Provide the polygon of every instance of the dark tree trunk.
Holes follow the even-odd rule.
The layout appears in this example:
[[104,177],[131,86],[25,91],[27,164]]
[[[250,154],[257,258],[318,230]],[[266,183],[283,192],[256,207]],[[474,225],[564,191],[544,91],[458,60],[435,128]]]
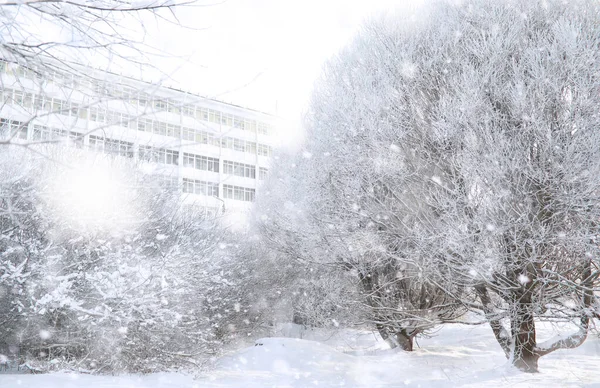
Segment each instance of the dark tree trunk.
[[514,343],[514,348],[512,356],[513,365],[522,371],[531,373],[538,372],[538,360],[540,356],[536,351],[536,334],[534,318],[533,314],[529,311],[530,306],[523,303],[518,303],[515,315],[511,321],[513,339]]
[[408,330],[404,329],[400,331],[392,332],[387,328],[384,325],[378,324],[376,326],[378,331],[383,339],[389,344],[391,348],[395,348],[399,347],[405,351],[413,351],[413,342],[414,338],[417,333],[416,331],[411,334],[408,334]]
[[413,340],[414,336],[412,335],[408,335],[406,330],[402,330],[402,331],[396,333],[395,336],[396,341],[399,347],[406,351],[413,351]]

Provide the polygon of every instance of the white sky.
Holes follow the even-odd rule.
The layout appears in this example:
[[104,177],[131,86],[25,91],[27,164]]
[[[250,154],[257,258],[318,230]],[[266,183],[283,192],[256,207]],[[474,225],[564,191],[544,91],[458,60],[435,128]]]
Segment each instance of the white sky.
[[[171,75],[172,79],[164,81],[165,84],[254,109],[277,114],[290,122],[290,126],[296,126],[309,98],[313,83],[320,73],[323,63],[342,48],[359,29],[364,19],[376,14],[390,10],[408,13],[415,0],[228,0],[213,6],[181,9],[176,13],[183,25],[192,26],[197,30],[185,30],[163,23],[147,26],[149,43],[170,55],[156,62],[162,72]],[[145,80],[157,80],[160,76],[144,73]]]

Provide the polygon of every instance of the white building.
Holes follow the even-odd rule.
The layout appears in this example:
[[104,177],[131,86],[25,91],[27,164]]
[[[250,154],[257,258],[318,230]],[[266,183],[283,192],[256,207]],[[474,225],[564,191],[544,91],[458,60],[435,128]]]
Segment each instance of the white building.
[[70,65],[76,71],[56,70],[44,73],[11,63],[0,61],[1,96],[0,125],[4,138],[11,137],[13,142],[25,141],[69,139],[76,146],[138,159],[147,165],[151,171],[180,188],[187,200],[198,202],[207,207],[247,208],[254,197],[258,184],[267,176],[273,148],[276,144],[275,129],[279,122],[275,116],[122,76]]

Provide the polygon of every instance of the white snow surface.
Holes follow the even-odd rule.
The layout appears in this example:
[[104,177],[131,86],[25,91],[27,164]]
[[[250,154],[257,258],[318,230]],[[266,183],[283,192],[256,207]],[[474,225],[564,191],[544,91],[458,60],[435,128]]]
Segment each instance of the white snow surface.
[[[62,373],[43,375],[0,375],[0,388],[41,388],[169,388],[238,387],[243,388],[266,387],[489,387],[600,387],[600,340],[594,332],[581,347],[571,350],[560,350],[540,359],[540,373],[528,374],[520,372],[509,366],[488,326],[447,325],[430,338],[418,340],[419,347],[411,353],[388,349],[378,336],[372,333],[348,330],[331,331],[321,330],[303,330],[291,324],[281,329],[279,335],[293,338],[278,337],[261,339],[253,346],[233,352],[217,360],[215,370],[198,378],[178,373],[161,373],[146,375],[102,376]],[[538,325],[540,342],[554,333],[548,325]]]

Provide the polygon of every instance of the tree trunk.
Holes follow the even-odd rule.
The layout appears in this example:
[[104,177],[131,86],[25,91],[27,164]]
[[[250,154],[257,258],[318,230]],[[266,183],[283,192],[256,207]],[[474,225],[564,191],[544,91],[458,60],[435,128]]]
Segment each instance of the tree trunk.
[[475,289],[481,301],[486,319],[488,320],[496,339],[504,352],[506,357],[509,358],[511,349],[511,340],[509,334],[503,325],[499,317],[494,313],[490,297],[487,289],[485,285],[476,285]]
[[411,335],[409,335],[406,329],[397,332],[391,333],[384,325],[378,324],[376,326],[378,331],[383,339],[389,344],[391,348],[395,348],[399,347],[403,350],[408,351],[413,351],[413,341],[416,331]]
[[494,314],[491,301],[487,289],[484,285],[477,285],[475,289],[482,303],[486,317],[489,321],[491,327],[498,342],[514,366],[523,371],[532,373],[538,371],[538,360],[540,355],[536,347],[536,335],[534,317],[531,309],[532,295],[530,286],[525,290],[514,296],[513,309],[513,313],[511,317],[511,330],[510,337],[502,324],[500,318]]
[[538,360],[540,356],[536,351],[536,335],[534,318],[533,314],[529,311],[530,306],[524,303],[518,303],[515,315],[511,321],[513,339],[514,343],[514,349],[512,355],[512,362],[515,367],[525,372],[533,373],[538,372]]
[[402,331],[396,333],[395,335],[395,339],[399,347],[406,351],[413,351],[413,340],[414,336],[412,335],[408,335],[406,330],[400,330]]

